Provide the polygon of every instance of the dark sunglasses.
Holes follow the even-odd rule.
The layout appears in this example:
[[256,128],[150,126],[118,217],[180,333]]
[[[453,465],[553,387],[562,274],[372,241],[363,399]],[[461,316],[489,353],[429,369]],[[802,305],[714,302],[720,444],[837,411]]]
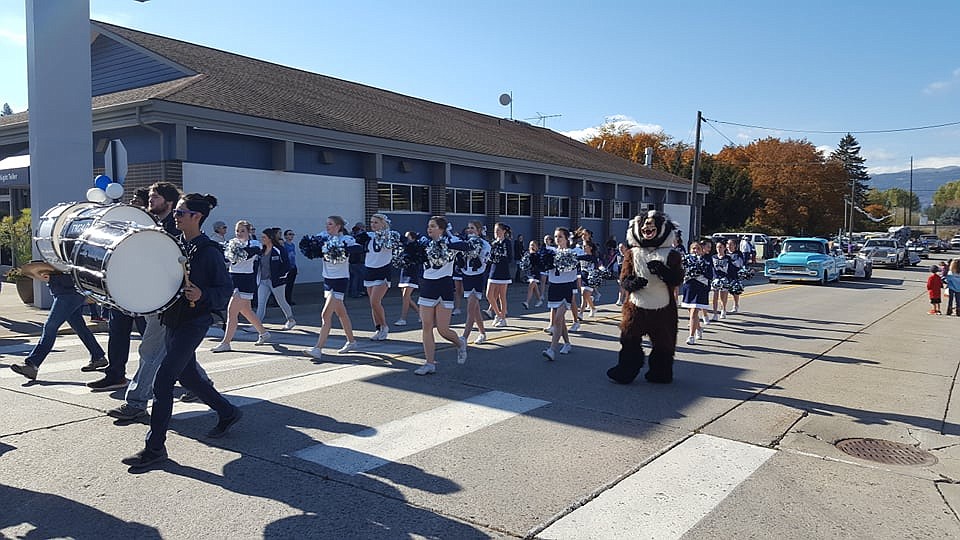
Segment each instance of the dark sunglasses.
[[173,213],[175,217],[182,217],[186,215],[202,214],[202,212],[188,210],[174,209]]

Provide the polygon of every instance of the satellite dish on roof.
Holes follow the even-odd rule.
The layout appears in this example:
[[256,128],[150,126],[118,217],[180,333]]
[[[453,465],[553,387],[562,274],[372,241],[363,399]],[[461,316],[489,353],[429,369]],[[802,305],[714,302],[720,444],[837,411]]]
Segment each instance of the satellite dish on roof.
[[502,106],[506,106],[511,104],[512,102],[512,97],[509,93],[504,93],[499,96],[499,102]]

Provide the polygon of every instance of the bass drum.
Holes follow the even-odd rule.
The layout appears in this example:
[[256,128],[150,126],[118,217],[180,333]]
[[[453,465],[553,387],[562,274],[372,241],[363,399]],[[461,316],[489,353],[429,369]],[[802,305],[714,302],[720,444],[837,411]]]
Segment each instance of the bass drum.
[[55,239],[54,246],[61,259],[69,262],[74,260],[74,249],[78,240],[88,228],[99,222],[115,222],[132,223],[142,227],[153,227],[157,225],[156,220],[146,211],[138,207],[121,203],[106,205],[91,203],[78,203],[75,208],[67,211],[58,235]]
[[69,259],[61,258],[59,248],[59,239],[68,216],[80,209],[96,205],[95,203],[85,202],[69,202],[58,204],[47,210],[40,218],[33,239],[38,251],[44,260],[62,272],[69,271]]
[[162,311],[171,305],[179,298],[184,280],[184,267],[179,259],[186,256],[179,242],[162,230],[128,223],[99,221],[84,230],[76,241],[72,263],[75,282],[81,291],[99,301],[133,316],[145,315]]

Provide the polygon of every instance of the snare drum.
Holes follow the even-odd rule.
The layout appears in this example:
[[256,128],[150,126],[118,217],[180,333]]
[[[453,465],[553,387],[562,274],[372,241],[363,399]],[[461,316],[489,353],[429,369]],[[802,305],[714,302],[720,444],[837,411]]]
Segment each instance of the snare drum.
[[166,309],[179,298],[184,279],[184,268],[179,259],[186,254],[176,239],[160,229],[119,222],[97,221],[85,229],[75,241],[72,264],[75,281],[80,290],[99,301],[133,316],[155,313]]

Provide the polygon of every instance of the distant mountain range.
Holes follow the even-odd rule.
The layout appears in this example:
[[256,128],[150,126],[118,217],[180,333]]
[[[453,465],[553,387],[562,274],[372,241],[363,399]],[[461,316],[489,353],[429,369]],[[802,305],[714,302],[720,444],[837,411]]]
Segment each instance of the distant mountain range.
[[[934,193],[943,184],[954,181],[960,180],[960,165],[940,168],[922,168],[913,170],[913,191],[918,197],[923,208],[931,205]],[[877,174],[872,175],[868,185],[881,191],[896,187],[910,191],[910,170],[905,170],[900,172]]]

